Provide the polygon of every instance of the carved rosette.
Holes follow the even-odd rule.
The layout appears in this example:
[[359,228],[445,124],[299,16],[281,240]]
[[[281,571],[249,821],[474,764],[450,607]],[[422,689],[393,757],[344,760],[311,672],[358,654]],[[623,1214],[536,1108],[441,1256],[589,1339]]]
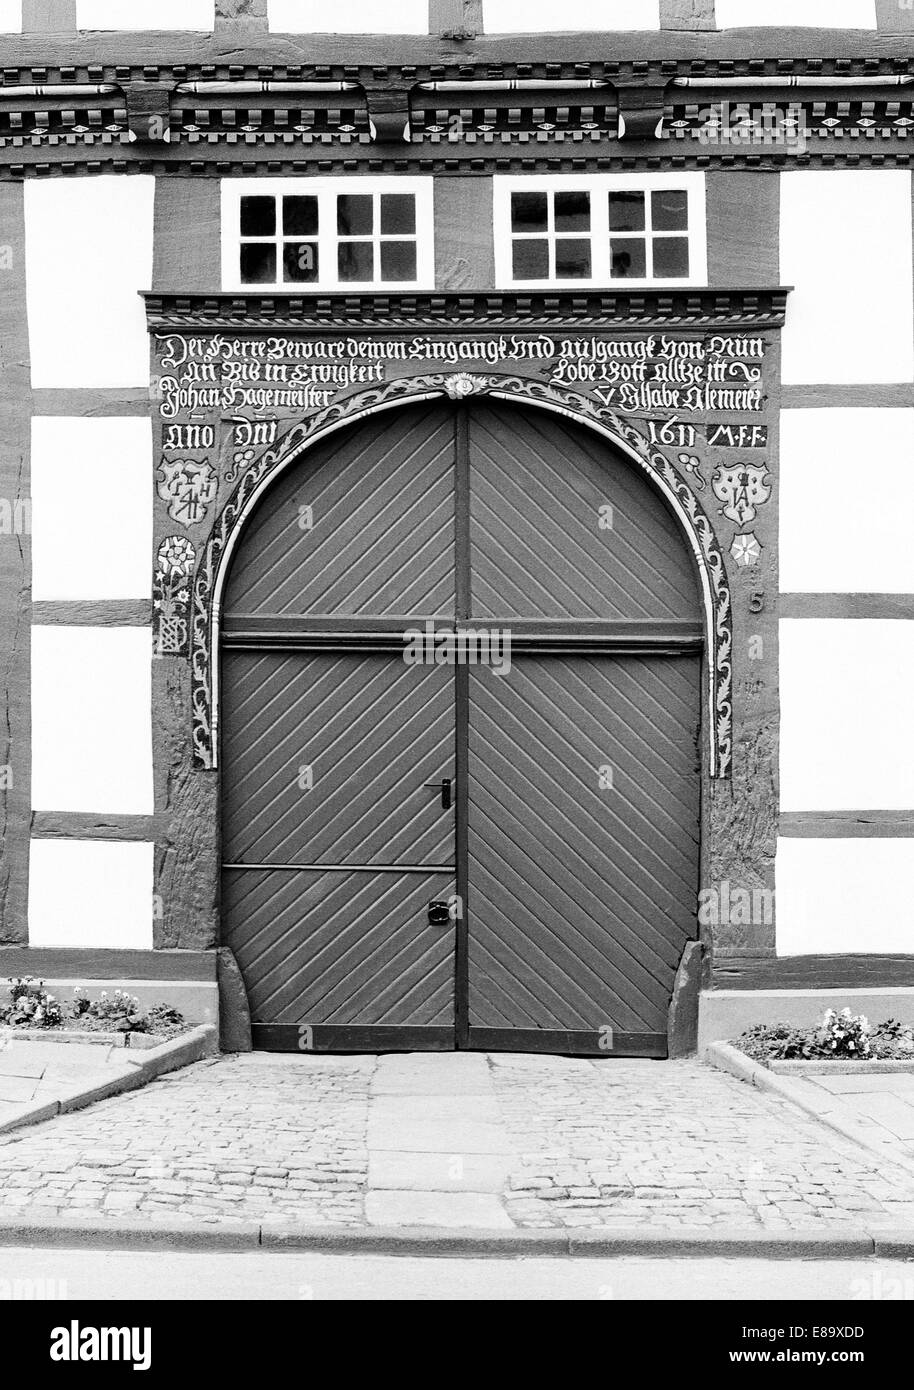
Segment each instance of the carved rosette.
[[475,394],[481,394],[487,391],[491,383],[489,378],[476,376],[466,373],[458,373],[446,379],[444,383],[445,390],[450,399],[458,401]]

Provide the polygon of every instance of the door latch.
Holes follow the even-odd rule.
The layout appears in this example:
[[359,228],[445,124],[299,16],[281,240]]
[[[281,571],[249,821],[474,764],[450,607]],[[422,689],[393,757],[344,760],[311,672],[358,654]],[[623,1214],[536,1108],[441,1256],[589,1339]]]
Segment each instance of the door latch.
[[446,900],[433,900],[428,903],[428,924],[432,926],[441,926],[448,925],[451,920],[449,904]]
[[439,782],[435,782],[423,784],[426,788],[440,788],[442,809],[449,810],[452,804],[452,779],[448,778],[444,778]]

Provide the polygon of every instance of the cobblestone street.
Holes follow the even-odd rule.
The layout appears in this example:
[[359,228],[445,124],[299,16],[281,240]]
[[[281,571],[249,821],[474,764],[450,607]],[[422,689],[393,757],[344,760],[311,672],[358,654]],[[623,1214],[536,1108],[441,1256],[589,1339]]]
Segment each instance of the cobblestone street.
[[512,1056],[491,1058],[500,1110],[519,1156],[510,1180],[506,1207],[518,1225],[605,1225],[761,1226],[773,1230],[807,1229],[826,1224],[914,1225],[914,1180],[873,1158],[791,1106],[698,1062],[619,1061],[608,1065],[561,1058]]
[[782,1232],[844,1225],[874,1229],[914,1226],[914,1181],[778,1099],[698,1062],[600,1061],[537,1056],[454,1054],[334,1057],[254,1054],[199,1063],[135,1091],[11,1134],[0,1140],[0,1218],[22,1220],[32,1216],[137,1218],[151,1223],[243,1221],[402,1225],[762,1228]]
[[369,1084],[374,1058],[275,1059],[256,1055],[199,1064],[165,1077],[144,1089],[18,1132],[0,1142],[0,1215],[43,1214],[138,1216],[152,1221],[245,1219],[345,1223],[361,1220],[367,1169],[366,1134]]

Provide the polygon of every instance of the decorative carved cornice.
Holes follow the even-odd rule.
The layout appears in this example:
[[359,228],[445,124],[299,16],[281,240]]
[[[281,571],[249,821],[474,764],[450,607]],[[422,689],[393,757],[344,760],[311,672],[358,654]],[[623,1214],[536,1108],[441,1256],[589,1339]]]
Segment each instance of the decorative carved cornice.
[[[3,35],[5,61],[0,72],[2,84],[74,82],[153,82],[171,85],[190,80],[229,81],[356,81],[367,90],[433,80],[600,79],[657,86],[678,75],[717,78],[801,77],[870,78],[913,71],[910,34],[880,35],[856,31],[771,28],[752,31],[589,32],[478,37],[471,45],[449,45],[434,37],[358,35],[246,35],[242,45],[216,36],[119,31],[84,33],[70,37],[59,34]],[[613,58],[593,57],[610,52]]]
[[[828,57],[716,56],[659,56],[649,47],[640,59],[553,61],[550,37],[540,37],[535,61],[521,60],[529,41],[518,39],[504,59],[474,51],[458,64],[447,52],[431,60],[427,47],[398,44],[399,62],[365,63],[371,44],[359,37],[357,62],[276,62],[284,48],[245,51],[243,64],[216,53],[214,61],[163,62],[77,61],[0,69],[0,178],[87,172],[85,161],[97,160],[114,173],[120,163],[152,173],[225,173],[212,165],[230,160],[244,171],[292,174],[298,161],[306,172],[336,172],[370,163],[377,172],[396,172],[400,163],[434,173],[443,154],[456,172],[517,171],[519,157],[556,171],[629,154],[653,167],[800,167],[828,163],[907,166],[912,158],[905,145],[914,123],[910,55],[901,56],[881,39],[879,56]],[[759,129],[741,117],[735,137],[708,139],[709,111],[739,107],[747,102]],[[788,113],[792,130],[772,142],[760,112],[764,106]],[[148,35],[136,35],[136,55],[142,55]],[[596,35],[589,52],[601,51]]]
[[748,145],[709,149],[698,141],[654,142],[652,149],[634,144],[634,154],[624,154],[625,142],[557,131],[547,138],[527,131],[508,138],[511,148],[496,144],[487,149],[467,138],[465,147],[433,145],[431,136],[403,148],[408,154],[379,153],[357,135],[302,136],[303,148],[293,156],[266,141],[248,145],[244,137],[235,136],[211,146],[166,145],[155,148],[126,143],[128,134],[81,138],[86,148],[51,138],[20,142],[30,148],[0,149],[0,183],[31,177],[80,177],[101,173],[142,173],[160,177],[210,177],[350,175],[364,171],[373,175],[489,175],[493,174],[618,173],[672,170],[748,169],[777,172],[787,169],[852,168],[909,169],[914,162],[914,142],[899,136],[898,141],[869,138],[864,142],[820,141],[801,152]]
[[154,331],[272,331],[325,333],[347,331],[406,332],[465,329],[477,332],[529,329],[683,328],[779,328],[784,325],[789,287],[711,289],[707,288],[594,291],[534,291],[527,293],[399,293],[306,295],[221,293],[210,294],[144,293],[149,328]]

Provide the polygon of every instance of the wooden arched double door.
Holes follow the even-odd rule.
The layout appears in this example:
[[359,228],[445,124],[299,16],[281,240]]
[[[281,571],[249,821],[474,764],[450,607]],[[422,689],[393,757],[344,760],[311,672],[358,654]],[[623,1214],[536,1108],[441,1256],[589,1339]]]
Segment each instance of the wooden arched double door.
[[256,1047],[349,1050],[478,1048],[664,1056],[671,989],[685,944],[695,933],[699,829],[700,609],[692,562],[679,528],[641,471],[593,434],[556,415],[486,401],[455,405],[435,399],[370,418],[316,446],[279,478],[249,522],[232,565],[224,605],[222,661],[223,930],[248,987]]

